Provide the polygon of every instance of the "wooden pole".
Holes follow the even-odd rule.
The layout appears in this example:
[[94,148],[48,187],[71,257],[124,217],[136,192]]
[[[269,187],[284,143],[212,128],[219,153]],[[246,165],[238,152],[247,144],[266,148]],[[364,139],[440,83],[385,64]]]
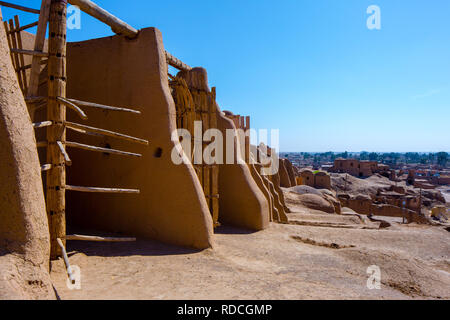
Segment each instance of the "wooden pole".
[[143,156],[140,154],[122,151],[114,149],[109,148],[105,148],[88,145],[74,142],[66,141],[66,146],[68,147],[82,149],[90,151],[99,152],[110,154],[120,155],[124,156],[141,157]]
[[26,7],[2,1],[0,1],[0,6],[3,6],[19,10],[31,13],[39,14],[40,12],[39,10]]
[[125,36],[129,38],[135,38],[138,34],[138,30],[132,27],[113,15],[99,6],[93,2],[88,0],[68,0],[69,3],[77,6],[84,12],[101,21],[111,27],[112,31],[117,34]]
[[[11,36],[11,40],[12,46],[10,50],[14,55],[14,60],[15,70],[17,71],[20,67],[19,54],[23,50],[21,50],[17,48],[17,44],[15,28],[14,23],[12,19],[10,19],[9,22],[9,26],[11,31],[12,31],[10,35]],[[19,85],[22,91],[23,91],[24,86],[23,85],[22,76],[20,72],[17,72],[17,74]]]
[[167,62],[169,65],[180,70],[184,71],[188,71],[192,69],[191,67],[184,63],[180,60],[175,57],[168,52],[166,51],[165,53]]
[[118,107],[114,107],[95,103],[82,101],[74,99],[66,99],[70,102],[76,105],[86,107],[99,108],[99,109],[115,111],[128,112],[137,114],[141,114],[141,112],[139,111],[126,108]]
[[[211,170],[211,176],[212,174],[211,183],[211,193],[212,197],[210,201],[211,201],[211,210],[213,218],[214,226],[216,227],[220,225],[219,220],[219,167],[217,163],[212,165]],[[209,108],[210,124],[210,128],[214,128],[217,129],[217,114],[216,93],[216,89],[214,86],[211,91],[209,102],[210,103]]]
[[[20,68],[17,69],[17,72],[21,74],[22,82],[23,82],[23,86],[22,91],[23,89],[23,94],[26,94],[27,86],[27,78],[25,69],[21,69],[25,66],[23,53],[19,55]],[[21,33],[21,31],[19,31],[20,25],[19,15],[18,17],[17,15],[14,17],[15,21],[15,28],[17,41],[17,45],[18,49],[23,49]]]
[[61,251],[61,254],[63,258],[65,263],[68,276],[72,284],[75,284],[75,280],[76,281],[73,275],[72,271],[67,254],[65,248],[65,247],[61,239],[59,238],[57,238],[57,243]]
[[250,163],[250,131],[249,133],[250,127],[250,116],[246,116],[245,119],[245,134],[246,132],[245,139],[245,159],[246,163]]
[[[64,156],[60,151],[57,142],[61,141],[64,145],[66,138],[64,123],[66,119],[66,110],[65,105],[60,102],[57,97],[66,97],[66,26],[67,0],[51,0],[49,23],[49,44],[48,79],[48,98],[47,119],[53,122],[53,125],[47,128],[47,139],[48,143],[47,152],[47,162],[53,166],[47,173],[47,208],[49,223],[51,242],[51,258],[55,259],[63,254],[61,247],[58,243],[57,238],[65,239],[66,234],[65,211],[65,186],[66,182],[65,161]],[[64,247],[65,245],[65,240],[61,240]]]

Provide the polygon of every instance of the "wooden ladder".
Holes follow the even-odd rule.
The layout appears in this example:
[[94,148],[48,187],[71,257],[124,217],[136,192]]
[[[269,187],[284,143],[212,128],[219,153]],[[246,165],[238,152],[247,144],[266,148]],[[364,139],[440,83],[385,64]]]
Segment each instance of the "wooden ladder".
[[[108,241],[112,242],[135,241],[137,238],[119,238],[79,235],[67,235],[65,213],[66,208],[65,191],[99,193],[131,193],[138,194],[141,190],[133,189],[75,186],[66,183],[66,168],[72,164],[67,148],[76,148],[94,152],[99,152],[123,156],[136,157],[141,157],[141,154],[83,144],[66,140],[66,129],[85,134],[93,134],[111,137],[144,145],[150,144],[147,140],[112,131],[67,121],[66,116],[66,108],[73,110],[83,121],[88,118],[83,108],[104,110],[129,113],[138,115],[142,113],[134,109],[100,104],[66,98],[66,24],[67,0],[43,0],[40,10],[32,9],[1,1],[0,5],[39,15],[39,21],[21,27],[18,16],[4,24],[8,37],[8,42],[14,67],[32,119],[35,109],[47,107],[47,120],[39,122],[34,122],[33,126],[36,130],[46,128],[46,141],[37,141],[37,148],[47,148],[47,162],[41,165],[41,171],[46,173],[46,202],[51,240],[51,258],[63,257],[66,263],[70,279],[73,280],[65,249],[66,240],[91,241]],[[24,50],[22,46],[21,31],[38,26],[33,50]],[[47,65],[48,74],[45,83],[39,83],[41,68],[43,64]],[[41,84],[47,84],[48,92],[46,96],[38,96],[38,89]],[[48,52],[44,52],[47,24],[49,27]],[[28,65],[24,65],[24,54],[33,56],[32,63]]]

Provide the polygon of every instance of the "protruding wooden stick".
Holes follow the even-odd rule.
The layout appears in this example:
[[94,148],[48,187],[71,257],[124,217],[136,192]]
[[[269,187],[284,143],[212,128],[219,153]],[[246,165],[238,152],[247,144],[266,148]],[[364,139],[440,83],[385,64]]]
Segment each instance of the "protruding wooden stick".
[[18,49],[12,48],[11,51],[12,53],[21,54],[37,56],[42,57],[47,57],[49,56],[48,53],[36,51],[30,50]]
[[48,146],[48,142],[46,141],[39,141],[41,142],[37,142],[36,144],[38,148],[43,148]]
[[147,145],[150,143],[146,140],[122,134],[107,130],[97,128],[84,125],[70,122],[67,122],[66,120],[65,124],[67,128],[74,129],[79,129],[82,131],[86,131],[100,134],[117,138],[120,138],[128,141],[135,142],[145,145]]
[[47,127],[53,124],[53,122],[51,121],[41,121],[43,122],[33,123],[33,126],[35,129],[40,128]]
[[77,148],[91,151],[98,152],[128,156],[141,157],[142,155],[140,154],[128,152],[112,149],[93,146],[88,145],[74,142],[67,141],[66,144],[67,147]]
[[117,111],[128,112],[132,113],[141,114],[141,112],[136,110],[126,108],[118,107],[114,107],[95,103],[82,101],[74,99],[66,99],[69,101],[79,106],[97,108],[106,110]]
[[116,193],[135,194],[139,194],[141,190],[134,189],[130,189],[110,188],[88,187],[66,185],[66,190],[82,192],[95,193]]
[[73,275],[71,266],[70,265],[68,257],[63,243],[61,239],[59,238],[57,238],[57,242],[60,247],[64,261],[66,266],[66,271],[67,269],[68,276],[72,284],[75,284],[76,281]]
[[136,238],[132,237],[106,237],[94,236],[78,235],[74,234],[76,235],[67,235],[64,239],[71,241],[71,240],[78,241],[85,241],[104,242],[132,242],[136,241]]
[[16,9],[19,10],[31,13],[39,14],[40,12],[40,10],[30,8],[14,4],[2,1],[0,1],[0,6],[3,6]]
[[71,166],[72,162],[69,156],[66,151],[64,146],[61,141],[57,141],[57,144],[63,156],[64,156],[65,162],[66,165]]
[[70,4],[78,6],[82,11],[90,15],[106,24],[111,27],[112,31],[119,35],[123,35],[129,38],[135,38],[138,34],[138,30],[132,27],[113,15],[97,5],[93,2],[88,0],[67,0]]
[[82,119],[86,119],[88,118],[86,114],[83,111],[83,110],[73,103],[66,99],[61,97],[57,97],[57,100],[61,102],[68,107],[76,112]]
[[49,170],[53,167],[52,166],[51,164],[46,164],[41,166],[41,171],[44,172]]

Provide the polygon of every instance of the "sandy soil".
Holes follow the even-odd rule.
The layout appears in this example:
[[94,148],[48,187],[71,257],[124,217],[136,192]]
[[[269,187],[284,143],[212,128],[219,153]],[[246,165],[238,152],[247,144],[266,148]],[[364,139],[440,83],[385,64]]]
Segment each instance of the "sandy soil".
[[[343,215],[330,215],[296,206],[289,216],[290,224],[273,224],[265,231],[254,233],[223,226],[216,231],[216,248],[199,252],[173,247],[150,241],[139,241],[135,243],[83,243],[71,242],[68,249],[73,251],[70,257],[71,264],[80,266],[82,274],[82,290],[69,290],[66,286],[66,274],[62,260],[53,263],[51,277],[60,299],[450,299],[450,234],[444,226],[402,225],[394,220],[390,221],[391,227],[379,229],[380,222],[373,222],[346,209]],[[367,267],[375,264],[381,268],[381,290],[369,290],[366,285],[368,277]]]

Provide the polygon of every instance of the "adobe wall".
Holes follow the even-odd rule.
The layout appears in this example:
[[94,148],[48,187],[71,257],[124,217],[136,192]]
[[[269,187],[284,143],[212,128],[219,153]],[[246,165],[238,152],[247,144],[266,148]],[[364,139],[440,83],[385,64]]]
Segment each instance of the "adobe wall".
[[312,171],[308,169],[303,169],[305,170],[300,171],[300,176],[301,174],[303,184],[312,187],[314,187],[315,183],[314,179],[314,175]]
[[330,175],[324,172],[316,172],[318,173],[314,174],[314,188],[321,189],[326,189],[331,190],[331,179]]
[[11,299],[50,299],[54,296],[48,272],[50,244],[48,225],[40,168],[32,124],[11,62],[8,45],[4,28],[0,26],[0,182],[0,300]]
[[338,197],[342,207],[347,207],[351,209],[360,214],[380,216],[395,217],[405,217],[408,223],[414,222],[419,223],[428,223],[427,219],[421,215],[414,211],[409,209],[404,209],[400,207],[394,205],[388,204],[377,204],[373,203],[371,199],[367,196],[359,195],[355,197],[351,197],[345,194]]
[[68,44],[67,53],[68,58],[67,71],[68,78],[67,97],[114,106],[130,107],[142,111],[141,115],[84,108],[90,119],[82,121],[68,109],[68,118],[73,121],[150,140],[150,146],[139,145],[115,139],[84,135],[68,131],[67,140],[99,146],[140,153],[143,158],[132,158],[68,148],[73,164],[69,169],[67,183],[73,185],[140,189],[140,194],[106,194],[67,192],[67,222],[69,230],[73,226],[122,233],[132,236],[150,238],[177,245],[202,249],[213,246],[213,222],[203,192],[202,187],[191,164],[175,165],[171,159],[172,149],[176,146],[181,150],[180,142],[171,140],[172,131],[176,129],[176,109],[168,86],[167,66],[161,32],[153,27],[141,30],[137,39],[131,40],[116,36]]
[[288,188],[292,187],[291,181],[285,164],[285,159],[281,159],[280,157],[279,162],[279,167],[280,185],[281,187]]
[[[235,154],[235,164],[223,164],[219,166],[219,191],[220,195],[219,202],[219,213],[220,221],[229,224],[253,230],[262,230],[269,226],[270,218],[270,214],[269,203],[255,181],[250,170],[240,154],[240,150],[239,139],[234,138]],[[224,146],[226,146],[226,129],[236,129],[233,121],[228,118],[219,110],[217,111],[218,129],[223,133],[224,141]],[[226,148],[224,154],[224,163],[226,158]],[[241,159],[239,163],[237,159]]]
[[294,170],[294,168],[292,164],[288,159],[284,159],[284,164],[288,174],[290,180],[291,186],[295,186],[297,185],[296,180],[296,174]]

